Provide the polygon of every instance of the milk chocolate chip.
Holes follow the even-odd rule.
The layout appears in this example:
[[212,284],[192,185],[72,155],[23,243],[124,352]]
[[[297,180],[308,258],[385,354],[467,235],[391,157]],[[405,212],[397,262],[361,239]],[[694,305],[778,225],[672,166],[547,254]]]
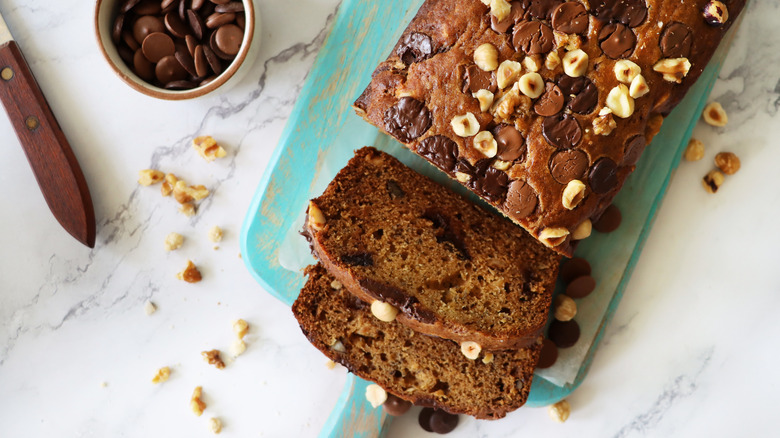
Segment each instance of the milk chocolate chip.
[[608,233],[616,230],[622,222],[622,215],[619,209],[614,204],[610,204],[604,211],[598,219],[593,224],[593,229],[599,232]]
[[595,279],[589,275],[584,275],[574,279],[567,285],[565,293],[568,296],[572,298],[583,298],[591,294],[595,290],[596,284]]
[[576,257],[567,261],[561,265],[559,275],[565,282],[570,282],[574,279],[583,276],[587,276],[591,274],[591,267],[588,261],[583,258],[576,258]]
[[491,28],[498,33],[507,33],[512,26],[522,20],[525,14],[525,10],[520,1],[513,1],[511,4],[511,10],[508,16],[503,20],[499,22],[494,15],[490,14],[491,20]]
[[513,33],[513,44],[516,50],[521,51],[529,55],[540,54],[545,54],[553,49],[554,45],[554,37],[552,29],[546,24],[538,21],[525,21],[515,25]]
[[561,114],[544,118],[542,126],[543,135],[549,144],[559,148],[571,148],[579,144],[582,138],[582,131],[578,121],[572,116],[568,114]]
[[475,65],[470,65],[465,69],[463,91],[465,93],[475,93],[481,89],[485,89],[493,93],[497,92],[497,85],[495,75],[491,72],[484,71]]
[[556,8],[563,4],[563,0],[529,0],[531,1],[525,0],[525,3],[529,5],[526,8],[527,14],[531,17],[541,21],[545,20],[550,21],[552,15]]
[[554,30],[569,34],[583,34],[587,31],[589,23],[589,15],[585,7],[581,3],[574,1],[570,1],[559,5],[552,14],[552,25]]
[[157,32],[165,32],[165,27],[161,19],[157,17],[146,15],[148,16],[143,16],[137,19],[132,26],[134,39],[141,45],[145,39],[149,34]]
[[163,58],[167,56],[174,55],[175,51],[175,46],[171,37],[164,33],[159,32],[155,32],[148,35],[144,40],[142,46],[142,51],[148,60],[153,63],[158,63]]
[[591,3],[591,9],[596,18],[603,22],[607,22],[612,23],[617,22],[629,27],[636,27],[643,23],[647,16],[647,7],[644,0],[598,0]]
[[547,82],[545,86],[545,93],[538,99],[534,105],[534,111],[538,114],[546,117],[555,115],[563,109],[565,98],[560,88],[551,82]]
[[549,339],[545,338],[542,347],[538,360],[536,367],[539,369],[543,369],[551,367],[557,361],[558,355],[558,349],[556,345]]
[[589,114],[595,110],[598,103],[598,90],[591,80],[586,77],[573,78],[564,74],[557,82],[563,94],[568,106],[573,112],[584,115]]
[[556,181],[561,184],[566,185],[571,181],[577,179],[582,180],[588,168],[588,158],[585,152],[577,149],[560,150],[552,155],[549,166],[551,174]]
[[422,141],[418,147],[417,152],[441,169],[449,173],[453,173],[459,154],[458,145],[452,140],[442,135],[437,135],[426,138]]
[[636,135],[626,140],[624,147],[623,165],[631,166],[636,164],[645,148],[646,144],[646,138],[642,135]]
[[524,181],[520,180],[515,180],[509,185],[506,202],[505,201],[504,208],[511,217],[522,219],[532,214],[535,210],[538,204],[538,197],[533,188]]
[[397,50],[398,55],[404,64],[409,65],[413,63],[420,62],[430,57],[433,52],[432,40],[429,36],[422,33],[414,32],[407,35],[401,45]]
[[497,143],[497,158],[503,161],[513,161],[524,158],[526,151],[526,146],[524,138],[518,130],[513,126],[505,124],[501,124],[493,130],[494,137]]
[[610,58],[615,59],[626,58],[632,54],[636,43],[636,36],[630,28],[620,23],[613,23],[603,27],[599,34],[599,40],[601,49]]
[[382,405],[382,407],[388,415],[395,416],[400,416],[404,414],[411,408],[412,404],[411,402],[402,399],[392,394],[388,394],[387,400]]
[[403,97],[393,106],[387,110],[384,117],[385,129],[392,135],[403,143],[408,143],[424,134],[430,127],[432,123],[432,117],[424,102],[415,99],[410,97]]
[[678,22],[669,22],[661,34],[659,43],[662,53],[665,58],[690,58],[693,41],[693,34],[691,29],[685,24]]
[[508,190],[509,180],[508,175],[504,172],[491,166],[491,160],[482,160],[475,165],[475,174],[469,182],[470,187],[479,195],[491,202],[495,203],[499,203],[503,202]]
[[589,176],[589,184],[594,193],[603,194],[607,193],[616,187],[618,183],[617,170],[617,165],[613,160],[607,157],[603,157],[596,161],[596,162],[591,168]]

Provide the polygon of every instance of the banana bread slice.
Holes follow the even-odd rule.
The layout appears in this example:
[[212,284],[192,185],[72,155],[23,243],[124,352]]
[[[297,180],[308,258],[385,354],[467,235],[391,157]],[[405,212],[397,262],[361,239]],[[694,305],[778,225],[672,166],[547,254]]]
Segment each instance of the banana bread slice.
[[537,341],[530,347],[493,353],[491,362],[489,353],[471,361],[461,354],[460,347],[452,341],[420,334],[397,322],[383,322],[372,316],[369,306],[349,293],[344,288],[334,289],[334,278],[320,265],[307,268],[308,280],[292,308],[303,332],[312,344],[332,360],[341,364],[360,377],[377,383],[389,392],[418,405],[431,406],[451,412],[471,415],[481,419],[498,419],[523,405],[528,396],[541,343]]
[[417,331],[460,342],[472,341],[489,350],[511,349],[533,344],[545,325],[559,262],[558,256],[510,221],[478,206],[410,169],[388,154],[366,146],[359,150],[329,185],[323,195],[310,202],[304,233],[309,240],[314,254],[331,274],[351,292],[365,302],[382,301],[398,309],[400,322]]

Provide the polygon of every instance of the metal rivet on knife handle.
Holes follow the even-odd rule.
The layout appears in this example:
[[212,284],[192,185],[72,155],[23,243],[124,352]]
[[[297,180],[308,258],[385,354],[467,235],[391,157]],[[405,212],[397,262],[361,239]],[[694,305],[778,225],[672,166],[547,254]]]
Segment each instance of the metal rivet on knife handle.
[[34,116],[30,116],[26,118],[25,123],[28,130],[33,131],[38,128],[40,124],[38,118]]
[[0,76],[3,80],[8,81],[13,78],[14,75],[14,71],[9,67],[5,67],[0,72]]

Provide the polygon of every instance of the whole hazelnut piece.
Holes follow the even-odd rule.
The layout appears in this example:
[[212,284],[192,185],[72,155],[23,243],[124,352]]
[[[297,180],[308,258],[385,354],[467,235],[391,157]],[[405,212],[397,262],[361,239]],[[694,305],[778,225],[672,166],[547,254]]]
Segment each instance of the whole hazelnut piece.
[[721,152],[716,155],[715,160],[716,165],[724,174],[728,175],[732,175],[736,173],[741,168],[741,163],[738,157],[734,153],[728,152]]
[[712,26],[719,27],[724,25],[728,21],[729,15],[727,6],[722,1],[709,1],[705,6],[703,12],[704,18],[707,23]]

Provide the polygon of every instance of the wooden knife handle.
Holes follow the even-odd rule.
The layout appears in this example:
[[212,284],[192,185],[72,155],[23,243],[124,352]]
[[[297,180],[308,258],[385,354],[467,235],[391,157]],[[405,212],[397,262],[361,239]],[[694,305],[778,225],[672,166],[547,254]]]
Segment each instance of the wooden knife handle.
[[95,237],[95,221],[92,200],[83,174],[67,140],[51,110],[39,86],[15,41],[10,41],[0,46],[0,97],[32,168],[37,181],[52,212],[63,227],[78,240],[90,247],[94,247]]

